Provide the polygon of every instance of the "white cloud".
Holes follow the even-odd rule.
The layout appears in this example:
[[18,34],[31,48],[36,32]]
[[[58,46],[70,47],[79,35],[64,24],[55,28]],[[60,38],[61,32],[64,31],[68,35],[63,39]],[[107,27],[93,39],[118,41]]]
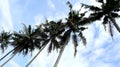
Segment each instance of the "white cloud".
[[55,9],[55,6],[53,2],[51,1],[53,0],[47,0],[48,2],[48,6],[53,9]]
[[[115,64],[114,60],[120,59],[119,53],[120,54],[119,50],[120,46],[119,44],[116,44],[116,46],[114,46],[115,42],[113,41],[112,40],[108,32],[105,32],[105,31],[101,23],[99,22],[95,22],[94,24],[88,25],[88,29],[85,31],[84,32],[84,36],[86,36],[87,40],[87,47],[83,46],[83,45],[80,41],[78,48],[78,52],[76,56],[76,58],[74,58],[74,54],[73,45],[71,41],[68,45],[68,47],[67,45],[63,54],[59,63],[58,67],[115,67],[119,65],[114,66],[116,65]],[[31,67],[41,66],[42,67],[53,67],[54,64],[58,54],[59,53],[53,52],[48,56],[47,55],[46,50],[42,52],[31,65]],[[61,18],[64,16],[59,13],[55,15],[55,17],[52,16],[48,17],[49,20],[53,20],[57,18],[56,17],[58,17],[57,19]],[[78,9],[79,3],[77,3],[74,5],[74,9]],[[116,55],[115,56],[111,56],[115,51]],[[112,62],[103,62],[105,61],[114,61]],[[116,38],[119,36],[115,36]],[[66,16],[65,13],[64,15]],[[117,59],[112,59],[115,58]],[[118,40],[117,38],[116,40]],[[112,44],[112,48],[111,46]],[[95,37],[96,36],[98,37]],[[109,48],[111,49],[108,49]]]
[[[115,35],[115,39],[116,38],[113,42],[108,33],[109,32],[105,32],[103,27],[102,26],[100,22],[97,22],[95,23],[87,26],[90,27],[85,31],[84,32],[84,36],[86,36],[87,40],[87,47],[85,48],[81,42],[79,43],[78,50],[76,57],[75,59],[74,56],[74,52],[73,54],[74,50],[73,45],[71,41],[69,42],[68,47],[67,45],[63,54],[59,64],[58,67],[119,67],[120,65],[120,64],[116,66],[115,65],[116,62],[113,62],[119,60],[120,58],[120,53],[119,48],[120,50],[120,45],[119,41],[120,39],[118,35],[119,34]],[[55,52],[57,51],[53,51],[48,57],[47,54],[47,47],[33,62],[29,67],[53,67],[55,61],[57,57],[58,53]],[[48,19],[49,20],[59,19],[64,17],[67,16],[63,13],[57,13],[53,16],[49,16]],[[42,19],[45,19],[42,15],[38,14],[34,19],[36,24],[38,24],[45,21]],[[10,64],[5,66],[8,66],[12,64],[12,66],[10,67],[21,67],[13,61],[12,61],[7,64]],[[76,4],[74,8],[77,9],[78,9],[79,4]],[[33,57],[38,51],[38,50],[34,52]],[[94,36],[97,35],[97,37]],[[48,0],[50,1],[52,0]],[[92,2],[94,2],[93,0]]]
[[56,12],[56,14],[55,12],[53,16],[48,16],[47,18],[50,22],[52,20],[57,21],[61,19],[64,21],[64,19],[65,19],[67,15],[63,12]]
[[66,14],[62,12],[57,12],[59,13],[55,13],[53,16],[49,16],[45,17],[43,15],[39,14],[38,13],[35,17],[34,15],[34,21],[35,21],[34,25],[38,25],[45,22],[46,18],[48,21],[53,21],[51,20],[56,21],[57,21],[61,19],[64,21],[66,20],[64,19],[67,15]]
[[45,17],[42,15],[39,14],[34,17],[35,25],[37,25],[43,23],[45,21]]
[[20,65],[19,65],[14,61],[12,60],[8,62],[4,67],[20,67]]
[[14,29],[13,28],[12,19],[9,6],[9,1],[7,0],[0,0],[0,10],[1,14],[0,15],[1,15],[0,24],[1,26],[0,27],[2,27],[7,31]]
[[[0,20],[0,30],[3,30],[1,28],[2,28],[7,31],[9,31],[13,30],[13,25],[12,18],[10,10],[10,6],[9,8],[10,4],[9,6],[9,0],[0,0],[0,16],[1,14]],[[17,63],[12,60],[11,61],[7,63],[4,67],[20,67]],[[5,54],[1,54],[0,56],[1,56]]]
[[91,1],[91,5],[97,6],[100,7],[101,5],[102,4],[95,1],[97,0],[89,0]]
[[[48,55],[47,51],[48,47],[46,47],[37,57],[30,65],[29,67],[39,67],[37,66],[42,67],[53,67],[53,63],[56,62],[53,60],[55,60],[57,56],[56,51],[54,51]],[[34,53],[34,57],[38,52],[38,50],[37,49]]]

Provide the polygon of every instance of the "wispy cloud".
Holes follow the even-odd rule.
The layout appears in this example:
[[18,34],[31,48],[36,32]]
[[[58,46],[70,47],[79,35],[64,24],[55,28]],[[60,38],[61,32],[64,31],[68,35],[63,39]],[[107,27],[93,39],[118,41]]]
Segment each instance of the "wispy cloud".
[[5,67],[20,67],[20,65],[18,65],[15,61],[11,60],[12,61],[8,62],[9,63],[4,66]]
[[48,2],[48,6],[53,9],[55,9],[55,6],[53,2],[51,1],[53,0],[47,0]]
[[0,0],[0,10],[1,14],[0,12],[1,16],[0,23],[1,27],[3,27],[6,31],[14,29],[13,28],[12,19],[10,10],[9,5],[9,1],[7,0]]
[[[114,33],[118,35],[115,35],[115,39],[112,41],[111,37],[110,37],[108,32],[105,32],[103,27],[102,26],[100,22],[96,22],[96,23],[90,25],[90,26],[88,25],[89,28],[85,31],[84,32],[84,36],[86,36],[87,40],[87,45],[86,49],[80,41],[78,48],[78,52],[75,59],[73,54],[74,50],[73,45],[71,41],[69,42],[68,47],[67,45],[63,54],[59,64],[58,67],[119,67],[120,65],[120,50],[119,52],[120,46],[120,39],[118,34],[116,33]],[[30,66],[31,67],[53,67],[55,61],[57,57],[58,53],[55,52],[57,51],[53,51],[48,57],[47,52],[47,47],[33,62]],[[2,23],[0,22],[0,25],[1,23],[3,27],[4,25],[6,29],[8,28],[12,28],[12,20],[9,7],[9,3],[8,0],[0,0],[0,10],[2,17],[0,20]],[[47,19],[49,20],[54,20],[62,18],[66,16],[66,14],[62,13],[54,13],[54,15],[52,16],[48,16]],[[44,19],[46,19],[42,15],[38,14],[34,17],[35,23],[38,24],[43,21],[44,22],[43,18]],[[8,67],[11,65],[13,65],[10,67],[21,67],[13,61],[11,61],[5,66]],[[50,0],[48,0],[48,5],[49,3],[50,8],[54,9],[55,7],[54,3]],[[80,6],[79,3],[77,3],[73,6],[75,10],[79,8],[78,6]],[[33,54],[33,57],[38,51],[37,49]],[[94,2],[95,1],[91,0],[91,3],[94,4]],[[97,37],[94,36],[97,35]]]
[[[87,30],[84,32],[88,42],[87,47],[83,46],[81,42],[79,44],[78,48],[78,52],[75,58],[74,58],[73,54],[74,50],[73,45],[71,41],[69,42],[68,46],[66,46],[65,50],[62,56],[59,64],[58,67],[119,67],[120,64],[119,63],[120,61],[118,61],[120,58],[119,53],[120,55],[119,48],[120,50],[120,45],[118,41],[116,41],[120,38],[115,39],[115,41],[112,41],[112,40],[109,36],[104,30],[104,29],[97,27],[100,32],[99,33],[97,38],[95,40],[94,36],[96,31],[94,25],[94,24],[90,26],[89,25],[89,30]],[[46,67],[53,67],[55,61],[57,57],[58,53],[54,52],[56,51],[52,52],[48,57],[46,52],[47,49],[47,47],[46,50],[43,51],[36,59],[31,65],[31,67],[35,67],[39,65],[39,66]],[[95,24],[97,24],[96,22]],[[117,45],[114,45],[115,44]]]
[[[120,59],[120,55],[119,57],[120,52],[119,51],[120,47],[118,35],[115,35],[115,39],[116,38],[113,42],[108,32],[105,31],[104,28],[100,22],[95,22],[94,24],[88,25],[88,29],[85,31],[84,32],[84,36],[86,36],[87,40],[87,47],[83,46],[81,42],[80,41],[78,48],[77,47],[78,51],[78,54],[77,52],[76,58],[74,58],[73,53],[74,50],[73,45],[71,41],[69,42],[68,47],[67,45],[63,54],[59,64],[58,67],[119,67],[120,65],[120,64],[118,64],[120,61],[117,61],[117,59]],[[58,53],[53,52],[53,53],[50,54],[50,56],[45,55],[47,54],[46,51],[43,51],[34,62],[35,63],[32,63],[31,67],[35,67],[37,65],[44,67],[53,67],[55,61],[57,57]],[[73,8],[77,10],[78,8],[79,10],[80,5],[79,3],[75,3],[77,4],[73,5]],[[52,20],[57,19],[52,16],[51,16],[47,19]],[[57,13],[55,17],[57,17],[57,14],[58,16],[58,18],[63,17],[62,15],[60,16]],[[93,3],[95,1],[91,1],[92,4]],[[66,16],[65,14],[64,16]],[[115,44],[117,45],[114,45]]]
[[38,24],[44,23],[45,19],[43,15],[39,14],[38,14],[34,17],[35,25],[40,25]]

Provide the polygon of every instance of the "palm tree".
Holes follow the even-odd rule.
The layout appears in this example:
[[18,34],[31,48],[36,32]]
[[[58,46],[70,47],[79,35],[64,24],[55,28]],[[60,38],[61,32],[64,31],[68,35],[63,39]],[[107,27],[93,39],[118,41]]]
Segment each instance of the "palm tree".
[[24,30],[23,31],[19,31],[19,34],[18,32],[14,32],[12,38],[13,41],[12,41],[11,45],[15,47],[14,48],[11,52],[13,53],[13,56],[6,61],[6,62],[1,65],[2,67],[4,65],[18,53],[21,53],[22,51],[23,55],[27,55],[29,51],[30,52],[32,53],[32,51],[36,48],[41,49],[41,44],[40,46],[41,42],[38,36],[39,35],[35,35],[38,34],[38,33],[40,29],[32,29],[30,24],[27,29],[26,25],[24,25]]
[[0,34],[0,49],[2,49],[2,53],[4,53],[4,51],[8,46],[11,42],[10,42],[12,34],[10,32],[6,32],[3,30]]
[[114,26],[120,34],[120,28],[118,24],[116,23],[115,18],[119,18],[120,16],[117,12],[119,12],[120,10],[120,0],[104,0],[106,1],[102,0],[97,0],[97,2],[102,4],[101,7],[89,5],[83,4],[81,4],[85,6],[83,7],[90,9],[92,12],[88,18],[84,18],[83,20],[85,21],[85,20],[87,21],[82,23],[87,23],[102,19],[103,17],[103,22],[102,23],[106,29],[106,24],[109,24],[109,31],[111,36],[113,36],[112,26]]
[[88,24],[93,23],[93,21],[99,20],[103,18],[103,20],[102,24],[103,24],[105,28],[107,23],[109,27],[109,30],[110,34],[113,38],[113,31],[112,27],[114,26],[117,30],[119,33],[120,31],[120,29],[118,24],[116,23],[115,18],[120,17],[120,15],[116,12],[119,12],[120,10],[120,1],[118,0],[107,0],[105,1],[101,0],[97,0],[97,2],[102,4],[101,7],[94,6],[90,5],[82,4],[82,7],[80,8],[84,7],[92,11],[92,13],[90,13],[89,17],[85,17],[86,11],[82,13],[81,14],[79,9],[79,11],[72,10],[72,6],[70,2],[67,2],[68,5],[70,9],[70,11],[67,18],[66,17],[66,22],[61,21],[63,20],[56,21],[58,22],[53,21],[49,21],[49,23],[47,19],[45,24],[42,24],[35,29],[32,29],[31,25],[27,26],[23,24],[24,26],[24,30],[17,32],[15,32],[11,34],[3,31],[0,35],[0,47],[4,53],[4,49],[9,45],[14,47],[14,49],[9,52],[3,57],[0,60],[1,60],[8,55],[8,54],[13,53],[12,57],[10,58],[4,63],[0,66],[3,66],[10,60],[18,53],[23,53],[23,55],[26,55],[31,52],[31,55],[34,50],[34,49],[38,49],[39,51],[29,62],[26,66],[27,67],[31,64],[33,60],[37,57],[44,48],[48,45],[48,53],[51,53],[52,50],[56,50],[60,49],[59,54],[56,61],[54,65],[54,67],[57,67],[61,57],[63,53],[66,46],[70,40],[71,39],[73,40],[74,50],[74,56],[76,56],[78,43],[78,38],[82,40],[83,43],[86,47],[86,39],[83,34],[83,31],[88,28],[84,27],[84,25]]
[[[42,25],[39,25],[36,30],[37,33],[35,34],[36,38],[36,40],[34,41],[41,42],[37,45],[36,46],[37,49],[38,47],[39,51],[27,64],[26,63],[26,67],[28,67],[33,61],[40,53],[46,46],[48,43],[49,41],[48,36],[45,32],[43,27],[42,29]],[[39,45],[41,45],[40,49],[39,47]]]
[[[12,34],[10,32],[6,32],[3,30],[0,34],[0,49],[1,47],[3,54],[4,52],[4,51],[8,46],[9,44],[10,46],[11,40],[10,42]],[[0,59],[0,61],[6,57],[10,52],[8,53]],[[1,65],[1,67],[2,67],[2,66]]]
[[[48,49],[48,53],[51,53],[51,51],[56,49],[57,51],[60,47],[60,41],[59,41],[61,37],[63,32],[65,31],[65,26],[63,22],[62,24],[62,20],[57,21],[59,22],[51,21],[47,22],[49,21],[47,19],[45,24],[42,24],[43,26],[44,27],[42,33],[43,31],[46,35],[47,36],[49,37],[45,38],[43,36],[41,37],[44,38],[42,44],[44,47],[42,47],[39,51],[29,62],[26,66],[27,67],[32,63],[32,62],[40,53],[46,46],[47,45],[49,45]],[[38,26],[38,28],[40,27],[42,26]]]
[[70,40],[71,34],[72,36],[72,38],[74,46],[74,56],[76,56],[77,48],[78,44],[78,40],[77,42],[78,38],[80,38],[82,40],[84,45],[86,45],[86,38],[83,36],[82,31],[86,30],[84,29],[87,29],[79,24],[80,22],[79,21],[84,18],[84,16],[86,12],[80,14],[80,11],[78,11],[72,10],[72,6],[70,2],[67,2],[67,3],[70,8],[70,10],[68,18],[66,20],[68,21],[64,24],[66,25],[66,29],[65,27],[66,30],[63,35],[61,39],[61,43],[60,41],[61,46],[59,54],[57,59],[54,65],[54,67],[57,67],[61,57],[64,51],[65,47],[68,43]]

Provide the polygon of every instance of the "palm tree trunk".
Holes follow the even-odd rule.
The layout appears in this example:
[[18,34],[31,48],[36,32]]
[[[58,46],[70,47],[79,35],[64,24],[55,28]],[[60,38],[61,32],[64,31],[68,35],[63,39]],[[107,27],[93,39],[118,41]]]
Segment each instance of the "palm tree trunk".
[[120,28],[113,17],[112,18],[111,14],[109,14],[109,17],[115,27],[118,31],[120,34]]
[[27,67],[34,61],[32,60],[36,60],[35,59],[45,47],[46,45],[44,47],[40,49],[38,53],[27,63],[26,67]]
[[14,57],[17,53],[15,54],[5,62],[0,66],[1,67],[2,67]]
[[54,65],[54,67],[57,67],[59,62],[64,50],[66,45],[64,45],[61,49],[56,61]]
[[[10,58],[0,66],[1,67],[2,67],[14,57],[17,53],[16,51],[11,58]],[[23,46],[19,49],[19,51],[23,48],[24,48],[25,45]],[[17,50],[17,47],[12,50],[11,51],[11,52],[15,50],[16,48]],[[18,45],[18,47],[19,47],[19,46]]]
[[0,57],[0,61],[10,54],[14,49],[13,49],[10,51],[5,55],[1,58]]

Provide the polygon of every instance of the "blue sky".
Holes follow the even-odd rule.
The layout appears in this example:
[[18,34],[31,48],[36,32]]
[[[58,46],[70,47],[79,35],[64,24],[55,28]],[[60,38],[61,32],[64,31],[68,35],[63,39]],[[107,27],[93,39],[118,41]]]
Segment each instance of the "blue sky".
[[[85,32],[84,30],[84,35],[86,36],[87,40],[87,45],[86,47],[80,42],[79,41],[78,52],[75,59],[74,56],[73,51],[73,46],[71,41],[70,40],[68,47],[67,45],[63,54],[59,64],[58,67],[120,67],[120,35],[115,29],[114,34],[114,36],[113,41],[108,32],[109,31],[104,31],[104,29],[100,22],[101,21],[96,21],[94,24],[88,25],[89,29],[88,28]],[[67,0],[0,0],[0,31],[2,28],[6,30],[7,31],[13,31],[13,30],[17,31],[21,29],[22,25],[21,23],[23,23],[27,25],[33,25],[33,26],[44,22],[46,18],[49,20],[58,20],[67,17],[67,12],[68,14],[69,9],[66,4]],[[47,52],[47,47],[33,62],[29,67],[53,67],[53,65],[58,55],[59,54],[55,52],[57,51],[54,51],[50,54],[49,55],[45,52]],[[37,50],[35,50],[32,57],[30,55],[26,56],[25,57],[20,54],[16,55],[11,61],[7,63],[4,67],[25,67],[25,64],[39,51]],[[80,3],[82,3],[93,4],[98,6],[100,5],[93,1],[95,0],[68,0],[70,1],[73,5],[73,9],[77,9],[76,10],[80,7]],[[9,48],[6,52],[12,49],[12,47],[9,47]],[[0,54],[0,58],[1,57],[5,54]],[[0,66],[2,63],[3,62],[0,62]],[[118,22],[120,21],[118,20],[117,20]],[[4,59],[3,61],[5,61]]]

